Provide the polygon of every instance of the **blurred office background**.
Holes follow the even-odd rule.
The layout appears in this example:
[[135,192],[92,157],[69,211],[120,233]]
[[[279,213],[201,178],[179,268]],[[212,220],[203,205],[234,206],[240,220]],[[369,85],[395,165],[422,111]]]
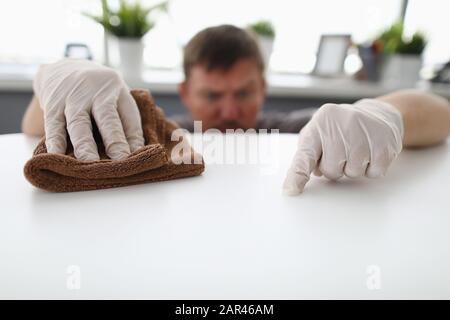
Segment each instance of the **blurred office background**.
[[[165,11],[157,11],[150,17],[156,24],[143,38],[144,47],[142,75],[126,81],[133,87],[147,87],[153,92],[159,105],[163,106],[168,114],[185,112],[177,96],[177,83],[182,80],[181,64],[183,47],[194,34],[205,27],[226,23],[244,27],[261,20],[270,21],[275,31],[272,53],[268,62],[269,93],[265,108],[270,109],[290,110],[307,107],[318,107],[325,102],[352,102],[360,98],[375,96],[398,88],[416,86],[450,97],[450,88],[444,75],[442,81],[431,81],[450,59],[450,3],[442,0],[350,0],[335,1],[327,0],[303,1],[281,0],[271,1],[211,0],[170,0]],[[105,34],[102,26],[82,13],[102,15],[101,0],[3,0],[0,6],[0,133],[20,132],[20,120],[32,94],[31,84],[33,76],[39,64],[55,61],[64,56],[68,44],[82,44],[88,47],[93,59],[120,69],[121,65],[117,38],[109,37],[105,42]],[[382,78],[374,81],[363,76],[356,79],[364,64],[356,45],[369,44],[384,30],[399,21],[403,23],[403,36],[407,38],[419,31],[426,36],[426,46],[420,57],[421,63],[418,78],[411,82],[388,83]],[[323,35],[348,35],[351,39],[342,62],[342,72],[334,75],[322,76],[314,72],[318,64],[318,52]],[[141,0],[142,6],[151,6],[162,1]],[[119,6],[119,1],[108,1],[112,9]]]

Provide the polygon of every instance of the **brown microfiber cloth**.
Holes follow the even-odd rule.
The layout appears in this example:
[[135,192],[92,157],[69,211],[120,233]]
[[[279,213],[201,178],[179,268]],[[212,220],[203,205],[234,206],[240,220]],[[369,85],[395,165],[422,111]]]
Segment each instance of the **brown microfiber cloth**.
[[[200,175],[204,170],[204,163],[202,158],[187,144],[190,154],[176,153],[176,157],[190,157],[191,162],[178,164],[180,159],[171,159],[171,152],[173,148],[180,141],[171,141],[171,132],[179,127],[174,123],[166,120],[163,111],[156,106],[150,93],[146,90],[131,90],[132,95],[136,102],[140,112],[145,142],[145,146],[136,151],[124,160],[113,161],[106,155],[104,146],[98,130],[93,121],[94,137],[97,143],[100,159],[96,161],[81,161],[74,158],[73,147],[68,138],[68,147],[65,155],[47,153],[45,142],[45,137],[41,139],[34,151],[31,159],[25,164],[24,172],[26,179],[36,187],[55,192],[65,192],[91,190],[118,187],[149,182],[167,180]],[[198,161],[193,161],[195,156]]]

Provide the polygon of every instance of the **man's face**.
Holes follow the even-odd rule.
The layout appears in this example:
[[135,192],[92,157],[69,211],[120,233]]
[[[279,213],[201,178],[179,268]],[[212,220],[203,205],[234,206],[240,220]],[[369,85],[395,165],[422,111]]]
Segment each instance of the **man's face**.
[[208,71],[203,65],[196,65],[191,69],[189,78],[180,85],[180,95],[184,103],[190,112],[194,120],[201,120],[203,131],[212,128],[216,128],[220,130],[241,128],[245,130],[251,128],[255,128],[257,119],[258,113],[264,102],[266,90],[266,85],[260,70],[254,61],[247,59],[238,60],[229,70],[224,71],[219,69]]

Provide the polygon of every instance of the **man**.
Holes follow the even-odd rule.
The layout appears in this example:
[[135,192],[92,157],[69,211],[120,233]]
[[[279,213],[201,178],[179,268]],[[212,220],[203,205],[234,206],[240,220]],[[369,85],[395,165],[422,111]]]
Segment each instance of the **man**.
[[[266,93],[263,61],[255,40],[243,30],[229,25],[207,28],[197,34],[186,46],[184,56],[185,81],[179,85],[179,93],[191,115],[190,119],[178,119],[179,125],[192,130],[192,120],[202,120],[202,129],[253,128],[279,129],[283,132],[300,132],[297,151],[283,186],[285,193],[292,195],[301,193],[312,172],[334,180],[345,175],[352,178],[364,176],[373,178],[382,176],[403,147],[427,146],[444,141],[450,132],[450,105],[447,99],[415,90],[403,90],[373,99],[364,99],[352,104],[325,104],[312,116],[302,111],[286,114],[268,115],[260,112]],[[108,156],[112,159],[121,159],[144,145],[138,110],[122,78],[112,69],[91,62],[68,59],[40,67],[33,84],[35,95],[23,119],[23,129],[25,133],[43,135],[45,126],[47,148],[49,152],[64,153],[66,148],[66,128],[73,145],[75,156],[79,159],[88,161],[99,159],[92,133],[91,115],[96,122],[102,135]]]
[[190,115],[186,117],[178,117],[174,119],[184,128],[193,131],[193,120],[201,120],[203,131],[213,127],[222,130],[240,128],[270,129],[275,128],[283,132],[298,133],[303,126],[309,121],[315,109],[299,110],[288,114],[279,112],[260,113],[266,94],[266,84],[264,76],[264,62],[260,51],[256,42],[250,34],[239,28],[227,25],[205,29],[194,36],[186,46],[184,52],[183,70],[186,78],[179,86],[179,92],[184,105],[188,108]]

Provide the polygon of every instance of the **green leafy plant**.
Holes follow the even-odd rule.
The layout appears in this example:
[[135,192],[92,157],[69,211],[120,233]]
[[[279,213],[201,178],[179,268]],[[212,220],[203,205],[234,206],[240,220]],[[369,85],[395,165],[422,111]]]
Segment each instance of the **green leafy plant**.
[[99,23],[110,33],[118,37],[129,38],[141,38],[149,31],[153,28],[155,23],[148,18],[150,13],[157,10],[163,11],[167,11],[168,0],[148,8],[142,7],[139,1],[133,3],[128,3],[124,0],[120,0],[120,5],[118,11],[111,10],[108,4],[107,0],[102,0],[102,6],[103,12],[102,16],[97,16],[86,13],[83,14]]
[[406,39],[403,35],[404,31],[404,27],[402,23],[396,23],[385,30],[376,38],[375,43],[382,47],[384,53],[388,53],[391,54],[395,53],[400,54],[413,54],[418,55],[422,54],[427,42],[424,34],[420,32],[415,32],[411,39]]
[[275,30],[271,22],[267,20],[261,20],[249,25],[248,28],[249,29],[258,35],[265,37],[272,38],[276,37],[275,36]]

